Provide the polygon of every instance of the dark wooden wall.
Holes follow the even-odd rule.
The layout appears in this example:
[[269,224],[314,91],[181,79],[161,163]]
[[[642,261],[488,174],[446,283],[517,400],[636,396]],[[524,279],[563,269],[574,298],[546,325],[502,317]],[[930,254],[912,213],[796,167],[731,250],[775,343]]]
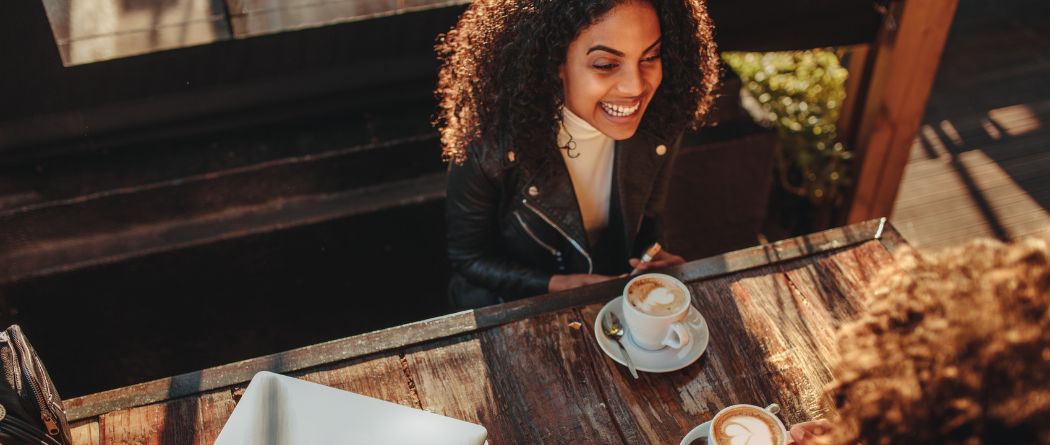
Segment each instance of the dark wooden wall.
[[[90,141],[111,133],[214,116],[220,113],[323,96],[340,91],[376,91],[378,87],[433,78],[436,67],[432,49],[436,36],[453,25],[464,6],[440,7],[386,17],[225,41],[84,65],[64,67],[43,6],[39,0],[19,0],[0,4],[0,92],[0,161],[100,145]],[[723,50],[808,48],[869,42],[875,37],[880,17],[869,0],[807,0],[788,2],[765,0],[758,2],[711,2],[710,9],[718,27],[717,38]]]
[[364,103],[384,100],[366,93],[396,94],[399,84],[433,80],[438,65],[432,50],[437,34],[447,30],[460,11],[455,8],[441,8],[415,13],[184,48],[71,67],[63,67],[41,2],[28,0],[0,4],[0,60],[5,62],[0,74],[0,160],[84,148],[93,139],[142,127],[178,124],[231,112],[295,102],[350,91],[363,93],[357,99]]

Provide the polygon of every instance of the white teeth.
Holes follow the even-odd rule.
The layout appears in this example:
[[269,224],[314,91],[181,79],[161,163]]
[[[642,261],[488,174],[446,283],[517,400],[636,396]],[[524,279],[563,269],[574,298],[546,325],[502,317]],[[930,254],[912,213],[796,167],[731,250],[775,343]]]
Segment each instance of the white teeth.
[[603,102],[600,102],[601,107],[609,114],[616,117],[625,117],[634,114],[640,107],[640,102],[635,103],[633,106],[626,106],[611,104]]

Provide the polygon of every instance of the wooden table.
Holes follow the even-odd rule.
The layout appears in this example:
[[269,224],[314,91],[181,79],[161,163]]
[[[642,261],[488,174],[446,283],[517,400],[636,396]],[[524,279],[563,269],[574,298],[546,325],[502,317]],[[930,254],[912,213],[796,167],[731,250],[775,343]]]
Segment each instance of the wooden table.
[[696,305],[710,326],[711,343],[699,361],[679,371],[661,374],[643,373],[638,381],[601,351],[593,335],[593,322],[602,305],[622,291],[623,280],[437,318],[65,401],[77,444],[212,444],[254,373],[268,370],[485,425],[491,444],[546,443],[676,443],[690,428],[711,418],[722,407],[736,403],[780,403],[784,421],[793,423],[822,416],[833,406],[821,390],[832,378],[829,364],[834,355],[834,328],[854,317],[863,304],[862,292],[877,270],[892,260],[892,252],[904,242],[885,220],[876,220],[691,262],[669,271],[689,285]]

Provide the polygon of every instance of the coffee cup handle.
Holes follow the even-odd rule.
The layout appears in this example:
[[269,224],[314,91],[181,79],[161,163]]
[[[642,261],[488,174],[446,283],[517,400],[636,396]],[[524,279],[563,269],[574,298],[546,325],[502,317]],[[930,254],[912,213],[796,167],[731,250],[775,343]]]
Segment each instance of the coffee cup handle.
[[663,345],[676,349],[680,349],[690,343],[690,333],[688,327],[681,323],[677,322],[670,325],[670,329],[667,335],[662,342]]

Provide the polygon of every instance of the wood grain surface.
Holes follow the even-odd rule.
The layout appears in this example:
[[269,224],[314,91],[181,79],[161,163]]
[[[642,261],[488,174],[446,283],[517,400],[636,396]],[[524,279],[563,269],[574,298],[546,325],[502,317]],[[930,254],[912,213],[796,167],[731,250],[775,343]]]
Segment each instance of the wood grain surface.
[[511,323],[483,332],[481,345],[490,374],[497,404],[502,414],[514,421],[510,443],[600,443],[607,444],[624,443],[608,410],[591,366],[591,357],[588,351],[591,346],[591,331],[571,328],[570,323],[583,323],[576,310],[565,310]]
[[221,391],[200,396],[180,399],[158,404],[115,411],[99,417],[100,443],[108,445],[125,445],[180,444],[209,445],[213,443],[235,406],[231,391]]
[[[593,334],[594,321],[603,304],[620,294],[615,285],[593,287],[591,294],[565,296],[583,306],[559,306],[551,295],[537,299],[537,311],[518,301],[503,315],[490,310],[471,322],[465,312],[443,322],[440,318],[419,323],[409,339],[391,337],[407,331],[396,329],[367,334],[346,345],[364,355],[339,354],[308,358],[309,352],[332,352],[331,348],[303,349],[288,354],[288,360],[320,364],[288,373],[298,378],[484,425],[491,444],[539,443],[676,444],[684,434],[730,404],[782,405],[781,418],[789,424],[826,416],[833,405],[822,389],[834,378],[830,367],[836,358],[834,331],[863,310],[865,290],[879,271],[893,261],[892,251],[906,245],[889,225],[886,240],[861,237],[873,228],[870,223],[863,231],[856,227],[752,250],[750,254],[732,253],[721,256],[720,272],[713,272],[712,263],[684,265],[676,274],[698,277],[687,281],[693,304],[706,318],[712,340],[699,360],[681,370],[665,373],[642,373],[638,380],[602,352]],[[115,410],[74,423],[75,444],[212,444],[247,385],[236,385],[137,407]],[[416,336],[437,329],[451,329],[451,334],[426,340]],[[241,363],[228,370],[242,374],[257,367]],[[763,265],[740,267],[740,262],[755,261],[759,255],[768,259]],[[185,381],[180,391],[191,390],[193,382]],[[391,347],[363,344],[369,339]],[[281,362],[268,365],[278,369],[289,365]]]
[[[593,349],[596,372],[604,387],[615,388],[608,392],[610,411],[615,413],[624,435],[643,439],[631,443],[673,443],[695,426],[712,418],[717,411],[732,404],[745,403],[763,406],[776,402],[782,406],[781,418],[788,424],[826,416],[832,405],[822,388],[833,379],[829,365],[835,357],[834,330],[842,322],[852,319],[860,308],[860,298],[872,275],[859,270],[866,267],[873,271],[892,258],[877,240],[853,248],[781,263],[775,267],[744,272],[709,280],[689,283],[695,307],[705,316],[711,333],[711,343],[699,361],[682,370],[664,374],[643,373],[640,380],[633,380],[625,369],[604,355],[595,342]],[[583,307],[581,313],[591,330],[601,304]]]
[[439,414],[483,425],[489,429],[489,440],[493,443],[513,443],[513,436],[507,435],[516,421],[500,411],[491,379],[491,373],[484,356],[479,335],[470,334],[408,349],[403,357],[423,409]]
[[93,420],[88,420],[71,423],[71,436],[74,444],[79,445],[100,445],[100,437],[99,424],[97,420],[91,419]]
[[329,365],[301,374],[292,374],[298,378],[309,381],[414,408],[421,408],[420,403],[412,384],[406,373],[401,359],[397,354],[387,353],[366,359],[353,361],[351,365],[339,364]]
[[[69,420],[90,419],[104,413],[126,408],[156,403],[238,385],[245,386],[258,371],[290,374],[318,366],[352,360],[385,351],[401,351],[405,348],[505,324],[537,315],[607,300],[622,289],[627,279],[617,279],[585,287],[453,314],[256,358],[88,395],[64,401]],[[698,260],[661,271],[687,282],[700,281],[738,272],[767,267],[777,263],[847,248],[896,232],[881,219],[789,239]]]

